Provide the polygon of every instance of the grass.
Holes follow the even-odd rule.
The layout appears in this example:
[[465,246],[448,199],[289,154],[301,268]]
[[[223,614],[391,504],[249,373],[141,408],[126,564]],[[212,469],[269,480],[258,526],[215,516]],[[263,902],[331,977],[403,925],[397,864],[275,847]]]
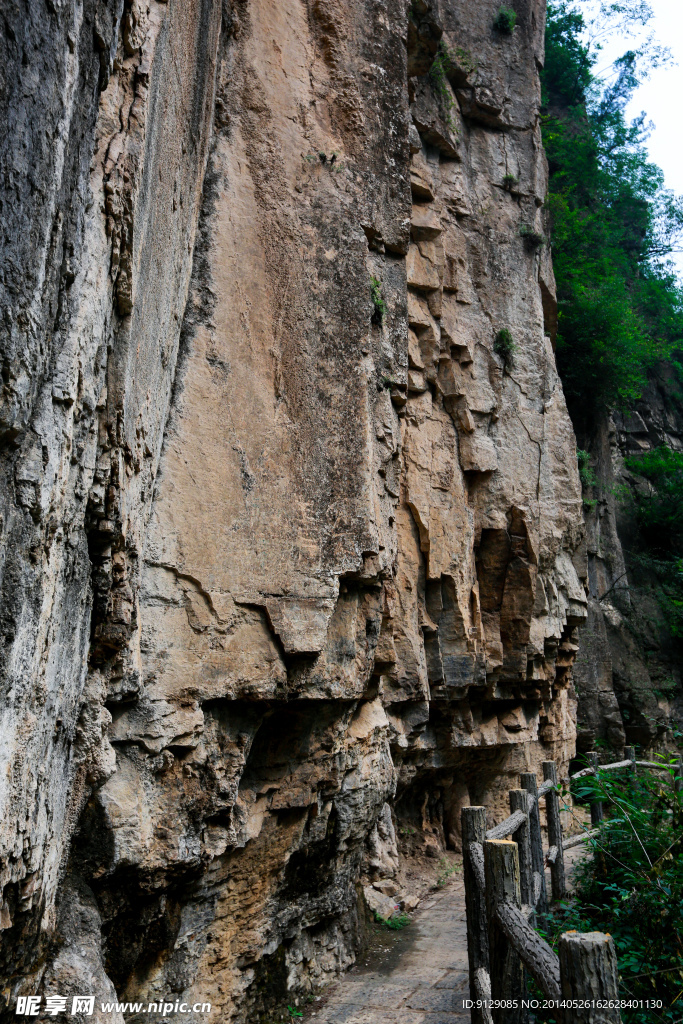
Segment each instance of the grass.
[[446,857],[442,857],[439,863],[441,869],[437,878],[436,884],[438,888],[444,888],[455,874],[459,873],[461,866],[456,862],[451,863]]
[[387,919],[376,913],[375,918],[376,922],[390,930],[400,930],[407,926],[410,922],[410,917],[404,912]]

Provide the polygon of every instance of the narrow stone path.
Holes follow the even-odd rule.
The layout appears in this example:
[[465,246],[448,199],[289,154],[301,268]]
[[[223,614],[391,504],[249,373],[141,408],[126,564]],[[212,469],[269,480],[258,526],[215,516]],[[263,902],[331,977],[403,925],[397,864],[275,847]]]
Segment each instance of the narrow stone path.
[[[464,886],[461,880],[423,900],[408,927],[399,933],[387,932],[387,945],[375,949],[366,960],[348,972],[326,996],[323,1005],[306,1013],[306,1023],[317,1024],[470,1024],[470,1011],[462,1005],[469,995]],[[564,854],[569,883],[575,867],[586,855],[585,848],[577,847]],[[546,884],[550,892],[550,875],[546,872]]]
[[462,1005],[469,994],[464,892],[463,882],[458,882],[422,901],[408,928],[396,935],[397,941],[385,947],[386,957],[382,959],[382,949],[374,951],[367,965],[356,967],[341,980],[320,1010],[313,1010],[308,1019],[317,1024],[470,1024],[470,1013]]

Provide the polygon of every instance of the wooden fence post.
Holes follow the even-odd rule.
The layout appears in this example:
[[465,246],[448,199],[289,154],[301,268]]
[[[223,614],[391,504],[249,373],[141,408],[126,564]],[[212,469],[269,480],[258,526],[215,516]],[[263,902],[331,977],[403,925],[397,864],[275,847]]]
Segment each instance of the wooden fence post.
[[520,1024],[521,1000],[526,998],[524,969],[520,958],[502,930],[496,916],[496,908],[500,903],[508,902],[519,909],[521,905],[518,850],[517,844],[508,840],[487,840],[484,844],[486,891],[492,1000],[512,1002],[512,1008],[501,1007],[493,1010],[492,1014],[495,1024]]
[[509,790],[509,801],[511,814],[518,810],[525,814],[527,820],[511,835],[512,841],[517,843],[518,850],[521,902],[531,907],[534,907],[533,892],[533,873],[530,840],[530,829],[528,807],[528,799],[526,791],[522,789]]
[[[481,991],[481,970],[490,975],[483,849],[486,829],[486,807],[468,806],[461,809],[461,829],[463,849],[463,869],[465,893],[470,991],[472,1001],[490,999],[490,991]],[[491,1019],[490,1013],[473,1005],[471,1009],[471,1024],[484,1024]],[[477,844],[473,851],[472,844]]]
[[[557,901],[565,896],[565,879],[563,853],[563,843],[559,801],[559,795],[555,789],[551,789],[545,796],[549,847],[555,847],[557,852],[554,860],[551,864],[551,884],[552,898]],[[552,782],[555,787],[557,784],[557,769],[554,761],[544,761],[542,765],[544,780]]]
[[571,931],[560,935],[559,950],[562,998],[587,1002],[585,1008],[571,1009],[571,1020],[577,1024],[620,1024],[621,1018],[618,1008],[599,1007],[598,1003],[619,999],[616,955],[612,937],[599,932],[581,933]]
[[[604,818],[604,811],[602,801],[596,800],[590,803],[591,823],[595,828]],[[597,779],[597,771],[599,763],[598,752],[592,751],[587,753],[588,764],[595,770],[595,776]]]
[[631,777],[635,777],[637,771],[635,762],[636,758],[635,748],[632,746],[624,746],[624,759],[632,761],[632,765],[628,772]]
[[540,824],[540,814],[538,802],[538,787],[535,773],[522,773],[520,779],[522,787],[533,800],[533,804],[529,811],[529,820],[531,855],[533,878],[533,896],[536,909],[539,915],[544,916],[548,910],[545,876],[543,843]]

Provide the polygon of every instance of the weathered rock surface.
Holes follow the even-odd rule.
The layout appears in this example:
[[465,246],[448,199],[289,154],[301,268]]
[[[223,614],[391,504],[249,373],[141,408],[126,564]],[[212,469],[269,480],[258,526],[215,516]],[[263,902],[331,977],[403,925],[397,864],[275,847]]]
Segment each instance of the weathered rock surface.
[[[546,171],[538,121],[543,0],[520,1],[518,27],[509,39],[492,30],[497,3],[445,3],[314,0],[286,6],[270,0],[128,0],[121,4],[47,2],[44,11],[18,9],[7,36],[8,128],[3,146],[3,278],[2,620],[3,739],[1,855],[4,998],[11,1009],[17,993],[95,994],[151,1003],[173,992],[189,1003],[209,1001],[225,1020],[254,1020],[290,991],[306,992],[352,962],[363,938],[363,885],[393,877],[399,866],[396,825],[408,821],[434,855],[459,845],[459,809],[471,799],[500,811],[510,775],[574,753],[576,627],[585,619],[585,552],[575,444],[553,358],[554,284],[547,247],[528,242],[543,235]],[[429,71],[440,40],[453,55],[447,78]],[[511,359],[495,352],[501,329],[515,339]]]
[[579,697],[577,749],[584,751],[604,746],[607,760],[626,743],[646,749],[675,750],[675,733],[683,732],[683,689],[678,648],[669,634],[651,573],[638,564],[639,544],[629,496],[649,485],[626,467],[624,459],[664,445],[678,451],[683,450],[683,414],[672,367],[663,365],[653,370],[648,387],[631,415],[617,414],[603,421],[585,442],[597,483],[589,489],[586,513],[589,578],[588,620],[580,631],[580,648],[574,670]]

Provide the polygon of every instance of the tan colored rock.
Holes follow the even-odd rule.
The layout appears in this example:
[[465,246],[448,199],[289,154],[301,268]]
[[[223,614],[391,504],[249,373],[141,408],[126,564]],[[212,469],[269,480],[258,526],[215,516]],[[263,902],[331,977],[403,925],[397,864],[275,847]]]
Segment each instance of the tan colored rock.
[[[459,844],[459,808],[482,801],[497,816],[520,772],[554,756],[563,774],[574,747],[576,626],[585,618],[580,487],[572,432],[546,329],[554,301],[552,270],[518,235],[546,193],[538,124],[541,5],[502,49],[490,39],[491,4],[430,10],[430,46],[407,29],[406,3],[393,0],[372,10],[329,0],[306,4],[135,1],[116,22],[76,34],[84,79],[100,107],[59,127],[87,151],[79,173],[57,188],[39,165],[51,209],[34,200],[68,266],[52,265],[45,223],[33,235],[50,318],[25,289],[20,321],[32,324],[25,345],[13,334],[1,415],[6,438],[4,535],[8,700],[3,719],[2,923],[7,974],[28,990],[44,978],[147,1004],[174,992],[234,1024],[271,1014],[267,980],[278,974],[277,1000],[311,993],[354,961],[361,941],[363,905],[385,917],[397,909],[400,828],[412,828],[432,860]],[[425,64],[442,30],[458,57],[457,90],[435,91]],[[74,109],[76,57],[56,60],[41,103],[58,93]],[[493,351],[496,332],[508,328],[517,344],[511,365]],[[81,920],[88,944],[82,962],[70,950]],[[499,188],[508,166],[521,179],[518,196]]]

